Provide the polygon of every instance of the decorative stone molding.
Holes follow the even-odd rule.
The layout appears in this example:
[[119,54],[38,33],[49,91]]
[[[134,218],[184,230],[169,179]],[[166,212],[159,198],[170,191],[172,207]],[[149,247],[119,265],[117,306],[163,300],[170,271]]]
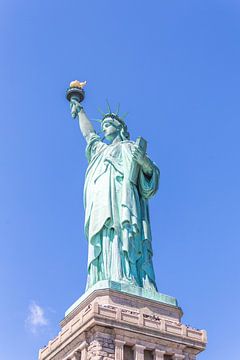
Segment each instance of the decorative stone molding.
[[86,349],[87,345],[88,344],[84,341],[81,345],[65,357],[64,358],[63,360],[85,360],[84,355],[84,350]]
[[80,345],[81,357],[80,359],[83,360],[87,360],[87,354],[88,350],[87,352],[88,347],[88,343],[85,341]]
[[172,358],[174,359],[172,360],[182,360],[186,359],[185,355],[179,354],[174,354]]
[[196,355],[191,354],[190,356],[189,354],[189,360],[196,360]]
[[134,347],[134,356],[135,360],[144,360],[144,354],[145,346],[138,344],[137,343]]
[[154,354],[154,360],[164,360],[164,357],[165,351],[157,349],[155,349]]
[[115,339],[115,360],[124,360],[124,348],[125,342],[117,339]]
[[[96,291],[91,294],[75,309],[73,309],[61,323],[62,328],[57,337],[48,343],[46,347],[40,350],[39,355],[39,360],[72,360],[71,356],[77,356],[81,352],[81,360],[92,360],[98,355],[98,360],[102,360],[101,355],[106,360],[111,359],[120,360],[124,360],[123,347],[124,343],[135,348],[136,360],[143,360],[144,348],[154,353],[155,360],[163,360],[163,352],[175,354],[175,359],[195,360],[191,355],[197,354],[205,349],[206,343],[206,332],[203,330],[198,330],[181,323],[181,309],[168,304],[161,303],[153,300],[146,299],[130,294],[123,294],[115,290],[107,290]],[[189,359],[187,354],[190,354]]]
[[72,356],[71,360],[81,360],[81,354],[80,353],[76,353]]

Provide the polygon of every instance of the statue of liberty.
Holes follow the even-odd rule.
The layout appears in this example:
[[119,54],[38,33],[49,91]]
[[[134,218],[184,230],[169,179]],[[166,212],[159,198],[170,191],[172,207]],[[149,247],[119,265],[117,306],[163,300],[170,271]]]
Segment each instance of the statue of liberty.
[[140,143],[131,141],[127,126],[118,112],[112,112],[111,108],[101,119],[101,128],[108,143],[104,142],[96,132],[80,103],[81,99],[75,96],[71,96],[70,101],[71,112],[73,117],[78,117],[80,129],[87,143],[86,150],[86,156],[89,164],[86,173],[84,189],[85,224],[85,234],[88,241],[88,267],[87,290],[100,280],[110,280],[155,291],[157,290],[152,260],[151,232],[148,205],[148,199],[157,192],[160,174],[156,165],[150,160]]

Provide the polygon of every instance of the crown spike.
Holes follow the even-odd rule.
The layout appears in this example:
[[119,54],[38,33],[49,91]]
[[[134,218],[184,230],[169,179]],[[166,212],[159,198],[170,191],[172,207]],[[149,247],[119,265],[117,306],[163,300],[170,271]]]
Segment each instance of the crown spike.
[[117,110],[116,111],[116,115],[119,115],[120,107],[120,103],[118,103]]
[[123,120],[129,113],[130,112],[125,112],[127,113],[124,113],[121,117]]
[[103,120],[99,119],[92,118],[91,120],[96,122],[101,123],[102,121]]
[[102,116],[106,115],[105,114],[99,106],[98,109],[97,109]]
[[111,115],[111,112],[112,114],[111,109],[108,99],[106,99],[107,107],[108,105],[108,110]]

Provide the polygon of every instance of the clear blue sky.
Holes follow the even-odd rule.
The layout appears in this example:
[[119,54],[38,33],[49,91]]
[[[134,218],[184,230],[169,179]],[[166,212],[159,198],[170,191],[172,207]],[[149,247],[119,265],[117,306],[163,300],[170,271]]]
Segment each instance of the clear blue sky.
[[87,164],[84,154],[85,145],[75,121],[70,118],[69,105],[65,99],[65,90],[69,82],[75,78],[88,81],[85,107],[91,117],[98,117],[97,106],[104,108],[107,96],[113,106],[120,101],[123,112],[129,111],[128,126],[133,140],[141,134],[149,141],[148,152],[161,169],[161,182],[159,192],[150,204],[156,277],[160,292],[176,296],[185,313],[182,321],[195,327],[207,329],[209,338],[208,350],[199,356],[199,360],[213,360],[238,359],[240,323],[239,309],[240,197],[239,135],[240,129],[240,3],[236,0],[113,1],[109,0],[67,1],[46,0],[26,1],[2,0],[0,6],[0,112],[0,167],[0,290],[1,321],[0,340],[0,359],[37,360],[38,349],[59,332],[58,324],[67,308],[84,292],[86,275],[87,244],[83,234],[83,212],[82,196],[84,175]]

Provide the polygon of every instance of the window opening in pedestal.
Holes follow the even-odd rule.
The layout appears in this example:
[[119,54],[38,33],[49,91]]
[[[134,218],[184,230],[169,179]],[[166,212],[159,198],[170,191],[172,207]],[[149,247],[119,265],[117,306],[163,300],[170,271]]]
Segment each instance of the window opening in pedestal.
[[144,350],[144,360],[154,360],[153,352],[149,350]]
[[134,351],[132,347],[130,346],[124,345],[124,360],[134,360]]
[[164,355],[164,360],[172,360],[172,356],[170,355]]

